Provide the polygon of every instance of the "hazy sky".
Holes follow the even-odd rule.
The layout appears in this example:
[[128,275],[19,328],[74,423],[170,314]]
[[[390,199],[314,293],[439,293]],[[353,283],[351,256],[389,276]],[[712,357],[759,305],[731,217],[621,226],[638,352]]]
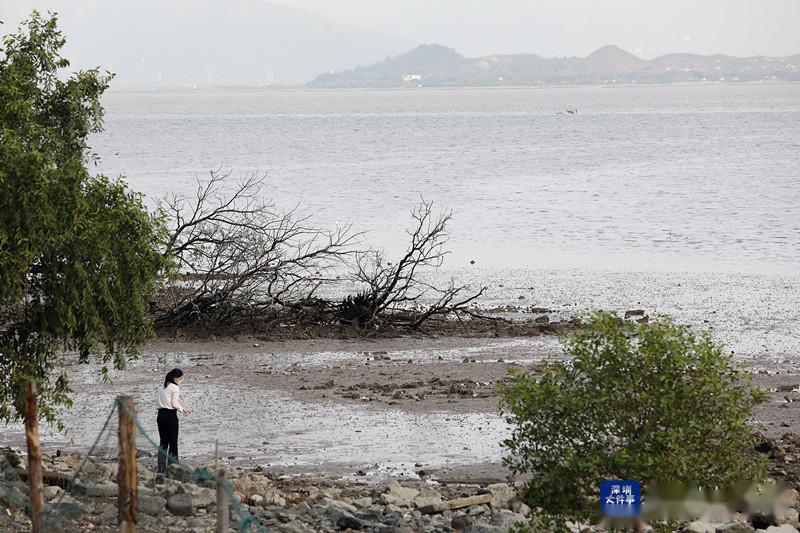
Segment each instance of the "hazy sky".
[[499,53],[531,52],[546,56],[587,55],[604,44],[614,44],[647,58],[670,52],[725,53],[733,55],[788,55],[800,53],[800,0],[465,0],[276,0],[280,3],[314,11],[339,22],[379,30],[426,43],[436,42],[450,46],[469,56]]
[[[273,2],[313,12],[340,23],[388,33],[422,43],[438,43],[453,47],[468,56],[502,53],[531,52],[546,56],[587,55],[602,45],[614,44],[647,58],[670,52],[725,53],[733,55],[787,55],[800,53],[800,0],[431,0],[273,0]],[[0,18],[7,21],[0,33],[4,33],[35,6],[63,7],[65,3],[57,0],[0,0]]]

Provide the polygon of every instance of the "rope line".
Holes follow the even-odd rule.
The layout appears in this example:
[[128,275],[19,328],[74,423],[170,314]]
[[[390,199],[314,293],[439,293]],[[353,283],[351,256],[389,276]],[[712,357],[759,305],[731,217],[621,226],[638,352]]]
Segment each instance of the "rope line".
[[[250,513],[246,506],[236,497],[233,487],[227,479],[223,480],[219,479],[205,468],[194,468],[180,460],[159,446],[144,429],[135,413],[131,412],[127,405],[117,398],[96,438],[67,483],[56,501],[44,514],[43,526],[55,526],[59,517],[57,511],[61,505],[64,497],[75,489],[79,476],[83,471],[90,457],[93,457],[102,437],[107,435],[103,444],[107,445],[112,433],[107,431],[114,413],[121,407],[134,423],[137,429],[151,446],[157,450],[157,454],[163,454],[169,464],[175,464],[181,469],[191,475],[194,481],[203,482],[213,481],[226,492],[236,525],[240,531],[248,531],[251,526],[260,533],[269,531],[257,521]],[[6,482],[0,483],[8,501],[24,509],[29,516],[31,511],[30,496],[26,502],[13,494],[9,485],[15,481],[9,477],[12,473],[17,477],[16,481],[22,482],[15,470],[5,457],[0,456],[0,472]]]
[[96,447],[111,421],[113,415],[116,410],[116,401],[115,404],[110,411],[103,426],[97,436],[88,453],[86,454],[70,480],[54,505],[45,515],[44,522],[46,526],[51,516],[55,516],[54,514],[55,510],[59,507],[65,495],[74,488],[78,474],[82,471],[90,456],[92,456]]
[[267,532],[267,529],[257,522],[254,518],[234,494],[233,488],[227,480],[220,481],[205,468],[194,468],[184,463],[164,449],[160,448],[145,430],[142,426],[136,414],[131,412],[127,405],[118,398],[114,401],[133,421],[138,430],[157,451],[158,454],[163,454],[166,458],[168,463],[176,464],[186,472],[191,474],[198,481],[215,481],[220,484],[228,495],[229,502],[234,509],[239,518],[237,521],[238,526],[241,531],[247,531],[252,524],[258,532]]

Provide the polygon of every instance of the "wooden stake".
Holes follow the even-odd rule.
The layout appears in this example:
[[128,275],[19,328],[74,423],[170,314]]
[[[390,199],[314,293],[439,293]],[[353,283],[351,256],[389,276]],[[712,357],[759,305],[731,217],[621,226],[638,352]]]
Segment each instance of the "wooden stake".
[[136,455],[136,432],[133,417],[135,413],[134,401],[132,396],[118,396],[119,426],[118,430],[119,444],[118,498],[118,520],[120,533],[134,533],[136,529],[136,523],[138,519],[138,498],[137,491],[138,485]]
[[228,495],[225,489],[226,473],[225,468],[220,468],[217,472],[217,494],[216,508],[217,516],[216,533],[227,533],[229,528],[230,510],[230,505]]
[[28,481],[30,489],[30,494],[32,533],[40,533],[43,529],[44,510],[43,483],[42,479],[43,475],[39,430],[37,402],[36,396],[37,388],[35,381],[30,381],[28,385],[25,407],[25,421],[28,458]]

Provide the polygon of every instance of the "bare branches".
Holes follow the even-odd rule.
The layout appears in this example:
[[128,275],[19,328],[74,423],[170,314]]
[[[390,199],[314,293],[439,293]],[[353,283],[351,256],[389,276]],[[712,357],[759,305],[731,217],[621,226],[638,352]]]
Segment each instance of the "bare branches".
[[352,232],[350,226],[340,227],[333,231],[324,231],[311,226],[307,218],[297,217],[295,212],[281,213],[265,197],[263,176],[250,175],[234,183],[229,173],[212,172],[209,181],[198,181],[194,198],[174,195],[164,200],[161,207],[173,220],[172,232],[166,252],[174,257],[179,271],[178,281],[165,292],[165,307],[157,318],[158,323],[178,326],[200,319],[227,319],[231,313],[284,306],[288,302],[311,297],[320,284],[333,279],[332,270],[349,254],[358,235]]
[[[433,286],[423,281],[420,274],[425,270],[435,270],[441,266],[448,251],[444,248],[449,238],[445,228],[452,217],[452,212],[445,212],[438,215],[433,214],[433,204],[422,199],[419,205],[412,210],[413,228],[407,232],[410,237],[409,247],[401,259],[396,263],[387,262],[382,251],[372,250],[355,253],[353,280],[365,289],[356,299],[343,302],[350,320],[364,327],[371,326],[379,327],[388,320],[396,324],[398,314],[413,312],[407,324],[415,329],[433,316],[455,313],[465,308],[483,294],[484,288],[470,294],[468,286],[455,284],[451,279],[450,285],[444,289]],[[432,299],[432,303],[422,305],[423,301]]]
[[[172,221],[169,244],[165,252],[173,258],[178,270],[177,279],[163,290],[154,310],[157,326],[169,328],[181,328],[193,324],[226,329],[243,322],[266,324],[268,328],[281,323],[323,325],[331,330],[341,323],[355,324],[362,330],[390,327],[418,328],[433,317],[444,318],[463,311],[483,294],[483,290],[476,292],[451,280],[448,286],[441,288],[424,281],[425,275],[439,268],[447,254],[447,225],[452,216],[450,212],[434,214],[432,203],[423,200],[413,209],[408,248],[396,263],[388,262],[382,250],[358,250],[354,246],[359,235],[348,225],[328,232],[312,226],[307,218],[297,216],[295,212],[281,213],[265,199],[264,178],[253,174],[235,182],[228,173],[212,172],[209,180],[198,182],[193,196],[173,195],[162,202],[161,209]],[[316,297],[318,290],[339,282],[343,273],[345,279],[355,283],[360,292],[336,303]]]

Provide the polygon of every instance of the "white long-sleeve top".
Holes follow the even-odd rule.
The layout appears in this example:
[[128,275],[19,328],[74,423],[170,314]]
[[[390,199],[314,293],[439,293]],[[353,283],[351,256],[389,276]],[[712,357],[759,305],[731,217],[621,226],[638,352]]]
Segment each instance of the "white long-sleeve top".
[[171,409],[176,410],[182,413],[186,411],[179,402],[179,387],[173,383],[168,383],[166,387],[160,389],[157,396],[157,408],[162,409]]

